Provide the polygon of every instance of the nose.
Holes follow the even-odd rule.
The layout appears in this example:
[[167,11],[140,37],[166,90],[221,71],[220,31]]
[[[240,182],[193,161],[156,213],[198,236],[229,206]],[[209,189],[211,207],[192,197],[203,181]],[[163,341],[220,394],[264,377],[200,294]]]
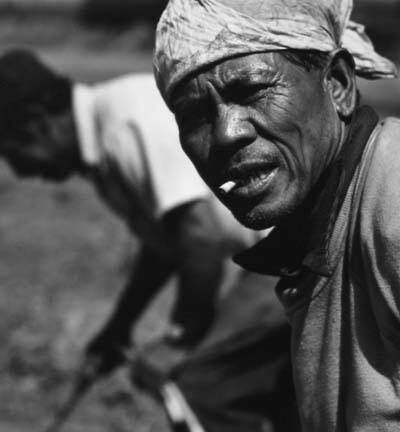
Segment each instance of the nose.
[[256,137],[256,131],[254,126],[248,117],[246,107],[232,105],[218,104],[216,117],[213,130],[213,142],[215,150],[223,150],[236,149],[244,146],[254,141]]

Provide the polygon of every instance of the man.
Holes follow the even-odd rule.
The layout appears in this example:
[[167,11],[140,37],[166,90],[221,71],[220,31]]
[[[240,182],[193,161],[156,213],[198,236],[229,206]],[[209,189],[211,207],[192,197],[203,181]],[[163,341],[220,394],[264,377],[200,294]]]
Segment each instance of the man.
[[[123,359],[123,353],[129,346],[131,329],[152,298],[172,273],[178,276],[178,295],[172,318],[173,324],[164,341],[150,346],[136,363],[136,378],[160,394],[166,379],[174,381],[208,432],[235,431],[261,432],[267,421],[272,422],[278,431],[295,431],[297,423],[289,373],[288,332],[285,317],[271,294],[272,280],[234,268],[227,272],[231,255],[256,242],[256,233],[241,227],[210,193],[178,145],[178,133],[173,117],[162,101],[151,75],[132,75],[92,86],[75,83],[53,72],[30,53],[18,50],[10,52],[0,58],[1,114],[0,153],[20,177],[41,176],[47,180],[60,181],[76,173],[94,184],[102,197],[128,224],[131,229],[141,240],[142,246],[129,280],[108,322],[88,346],[86,365],[96,374],[105,374],[113,370]],[[199,345],[187,361],[175,371],[185,353]],[[224,284],[228,293],[221,303],[216,301]],[[254,359],[252,354],[263,351],[263,364]],[[215,401],[211,396],[217,386],[220,390]]]
[[359,431],[397,431],[400,427],[399,369],[400,313],[400,227],[397,216],[400,210],[400,156],[398,151],[400,120],[390,119],[380,122],[372,108],[357,106],[356,74],[369,78],[394,77],[395,66],[375,52],[362,27],[349,20],[353,2],[349,0],[171,0],[158,25],[155,70],[160,91],[177,118],[183,148],[213,191],[244,225],[257,229],[275,226],[269,237],[237,259],[244,267],[264,273],[282,275],[277,291],[292,324],[292,358],[296,392],[303,429],[308,432]]

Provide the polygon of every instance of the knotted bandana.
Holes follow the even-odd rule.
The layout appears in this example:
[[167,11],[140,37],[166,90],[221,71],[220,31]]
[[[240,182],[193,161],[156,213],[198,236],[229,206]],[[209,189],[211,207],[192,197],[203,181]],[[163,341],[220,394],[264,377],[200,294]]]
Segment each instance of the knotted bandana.
[[157,26],[156,45],[154,56],[154,71],[159,88],[166,102],[170,102],[171,95],[177,84],[190,74],[216,62],[240,55],[288,49],[311,50],[330,52],[340,47],[347,49],[354,57],[357,75],[371,79],[396,77],[396,69],[393,63],[376,53],[370,40],[365,33],[363,26],[349,20],[353,5],[353,0],[170,0]]

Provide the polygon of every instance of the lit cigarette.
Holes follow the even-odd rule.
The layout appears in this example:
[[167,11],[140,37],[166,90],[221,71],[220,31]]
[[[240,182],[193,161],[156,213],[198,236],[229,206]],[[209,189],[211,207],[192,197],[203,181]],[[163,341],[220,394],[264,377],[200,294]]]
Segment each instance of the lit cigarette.
[[219,187],[219,190],[224,193],[226,194],[230,192],[236,187],[237,183],[234,181],[228,181]]

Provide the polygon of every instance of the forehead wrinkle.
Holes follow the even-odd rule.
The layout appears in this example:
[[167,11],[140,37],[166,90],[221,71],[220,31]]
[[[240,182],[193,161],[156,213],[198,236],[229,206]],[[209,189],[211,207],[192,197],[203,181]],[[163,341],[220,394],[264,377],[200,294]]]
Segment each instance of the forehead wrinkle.
[[[228,88],[235,85],[252,81],[252,78],[258,79],[262,78],[267,80],[274,81],[279,71],[275,58],[268,53],[263,54],[257,54],[245,57],[246,61],[242,58],[232,59],[218,64],[206,71],[193,75],[186,85],[181,88],[177,93],[178,98],[176,100],[178,103],[190,100],[193,101],[202,99],[208,95],[210,85],[218,92],[224,88]],[[268,55],[268,60],[264,57]]]

